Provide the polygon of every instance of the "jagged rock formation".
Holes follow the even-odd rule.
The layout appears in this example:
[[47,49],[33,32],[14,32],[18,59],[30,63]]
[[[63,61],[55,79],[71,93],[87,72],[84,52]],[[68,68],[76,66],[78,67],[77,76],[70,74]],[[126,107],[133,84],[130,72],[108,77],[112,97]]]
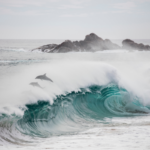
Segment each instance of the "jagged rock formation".
[[92,33],[88,35],[87,35],[83,41],[73,41],[73,42],[69,40],[67,40],[60,44],[59,45],[55,44],[51,44],[42,46],[38,48],[32,50],[39,50],[43,52],[52,53],[64,53],[73,51],[76,52],[80,52],[78,51],[84,52],[82,51],[93,52],[103,50],[110,50],[117,49],[121,49],[121,47],[116,44],[113,43],[109,40],[108,39],[104,40],[96,35],[97,34]]
[[51,44],[42,46],[32,50],[32,51],[37,50],[39,50],[43,52],[52,53],[58,53],[75,52],[94,52],[104,50],[124,49],[131,50],[150,50],[150,46],[149,45],[145,45],[141,43],[140,44],[136,43],[133,41],[129,39],[123,40],[122,44],[123,46],[121,47],[116,44],[112,43],[109,39],[106,39],[104,40],[96,35],[97,34],[92,33],[88,35],[87,35],[84,40],[78,41],[73,41],[67,40],[60,44],[59,45],[55,44]]
[[141,43],[140,44],[136,43],[133,41],[129,39],[125,39],[127,40],[123,40],[122,45],[123,45],[123,49],[132,50],[150,50],[150,46],[149,45],[145,45]]

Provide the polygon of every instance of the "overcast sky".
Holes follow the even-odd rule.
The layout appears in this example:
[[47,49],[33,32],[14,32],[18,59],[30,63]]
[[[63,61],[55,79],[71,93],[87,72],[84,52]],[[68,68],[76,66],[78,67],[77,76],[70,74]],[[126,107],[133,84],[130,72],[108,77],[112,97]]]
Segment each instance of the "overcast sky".
[[85,35],[93,32],[103,38],[118,39],[123,39],[127,38],[136,39],[150,39],[150,0],[0,0],[0,39],[83,39]]

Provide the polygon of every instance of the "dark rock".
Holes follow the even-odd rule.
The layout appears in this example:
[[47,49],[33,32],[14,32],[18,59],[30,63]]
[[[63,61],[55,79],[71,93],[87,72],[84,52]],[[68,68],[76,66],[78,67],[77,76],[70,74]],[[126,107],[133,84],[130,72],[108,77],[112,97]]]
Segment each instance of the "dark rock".
[[69,40],[67,40],[62,43],[58,45],[54,44],[45,45],[35,49],[38,50],[36,49],[43,51],[41,52],[56,53],[63,53],[75,51],[76,52],[83,51],[92,52],[104,50],[121,49],[121,47],[116,44],[113,43],[109,40],[108,39],[104,40],[96,35],[97,34],[92,33],[88,35],[87,35],[84,40],[80,41],[73,41],[73,42]]
[[97,34],[92,33],[88,35],[86,35],[86,36],[84,40],[84,41],[88,42],[97,41],[102,41],[104,40],[96,35]]
[[40,47],[34,49],[31,51],[38,50],[39,50],[43,52],[49,52],[53,50],[57,45],[58,44],[47,44],[49,45],[44,45]]
[[123,40],[122,45],[123,45],[123,49],[134,50],[150,50],[150,46],[149,45],[145,45],[141,43],[140,44],[136,43],[133,41],[129,39],[125,39],[127,40]]
[[118,46],[118,45],[113,43],[108,39],[103,40],[103,39],[97,36],[96,34],[92,33],[88,35],[87,34],[84,40],[78,41],[73,41],[67,40],[60,44],[59,45],[55,44],[50,44],[42,46],[32,50],[39,50],[43,52],[52,53],[60,53],[73,52],[71,51],[77,52],[81,51],[81,52],[85,51],[88,52],[92,52],[104,50],[124,49],[131,50],[150,50],[150,46],[149,45],[145,45],[141,43],[140,44],[136,43],[133,41],[129,39],[123,40],[122,45],[124,46],[122,47]]
[[107,39],[103,42],[105,42],[105,49],[113,49],[111,50],[117,49],[121,49],[121,47],[116,44],[112,43],[109,39]]
[[97,34],[92,33],[88,35],[87,35],[84,40],[85,41],[78,41],[80,42],[80,46],[82,50],[89,51],[93,51],[104,50],[104,40],[96,35]]
[[49,49],[53,49],[58,45],[56,44],[51,44],[47,45]]
[[150,46],[149,45],[145,45],[145,49],[148,50],[150,50]]
[[77,46],[76,48],[76,45],[72,42],[70,40],[66,40],[66,41],[55,47],[54,50],[50,51],[53,52],[62,52],[63,53],[71,51],[78,51],[79,50]]

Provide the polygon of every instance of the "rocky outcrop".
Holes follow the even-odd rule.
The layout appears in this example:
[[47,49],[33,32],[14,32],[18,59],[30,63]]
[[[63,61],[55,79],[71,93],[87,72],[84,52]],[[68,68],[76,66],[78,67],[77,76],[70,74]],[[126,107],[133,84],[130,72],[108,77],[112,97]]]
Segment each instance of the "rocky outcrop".
[[55,44],[51,44],[42,46],[32,50],[32,51],[37,50],[39,50],[43,52],[52,53],[59,53],[76,52],[93,52],[105,50],[123,49],[132,50],[150,50],[150,46],[149,45],[145,45],[141,43],[140,44],[136,43],[133,41],[129,39],[123,40],[122,44],[123,46],[121,47],[116,44],[112,43],[109,39],[106,39],[104,40],[96,35],[97,34],[92,33],[88,35],[87,35],[84,40],[78,41],[73,41],[67,40],[60,44],[59,45]]
[[65,41],[59,45],[58,45],[52,50],[50,51],[53,53],[64,53],[72,51],[79,51],[78,47],[76,47],[76,45],[72,42],[69,40],[67,40]]
[[150,50],[150,46],[149,45],[145,45],[141,43],[140,44],[136,43],[133,41],[129,39],[125,39],[127,40],[123,40],[122,45],[123,45],[123,49],[132,50]]
[[48,44],[50,45],[45,45],[32,50],[32,51],[37,50],[39,50],[43,52],[49,52],[54,49],[57,45],[58,44]]
[[73,41],[73,42],[69,40],[67,40],[60,44],[59,45],[55,44],[51,44],[42,46],[38,48],[32,50],[39,50],[43,52],[54,53],[63,53],[75,51],[76,52],[80,52],[78,51],[84,52],[82,51],[93,52],[103,50],[110,50],[117,49],[121,49],[121,47],[116,44],[113,43],[109,40],[108,39],[104,40],[96,35],[97,34],[92,33],[88,35],[87,35],[83,41]]

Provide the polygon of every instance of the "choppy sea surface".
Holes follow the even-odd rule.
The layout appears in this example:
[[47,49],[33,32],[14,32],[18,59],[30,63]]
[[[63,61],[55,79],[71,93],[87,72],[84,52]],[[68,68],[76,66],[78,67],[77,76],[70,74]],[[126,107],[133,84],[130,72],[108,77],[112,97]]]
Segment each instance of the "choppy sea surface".
[[[63,54],[59,53],[51,53],[31,52],[31,49],[47,44],[54,43],[60,43],[65,40],[0,40],[0,150],[10,149],[13,150],[19,149],[24,150],[28,149],[33,150],[53,149],[82,150],[82,149],[91,150],[107,149],[114,150],[146,150],[150,149],[150,63],[150,52],[146,51],[112,50],[107,50],[93,53],[87,52],[80,52],[76,53],[72,52]],[[53,82],[44,80],[34,79],[39,75],[46,74]],[[150,44],[150,40],[134,40],[139,43]],[[121,45],[121,40],[111,40],[115,43]],[[39,86],[33,86],[29,83],[38,83]]]

